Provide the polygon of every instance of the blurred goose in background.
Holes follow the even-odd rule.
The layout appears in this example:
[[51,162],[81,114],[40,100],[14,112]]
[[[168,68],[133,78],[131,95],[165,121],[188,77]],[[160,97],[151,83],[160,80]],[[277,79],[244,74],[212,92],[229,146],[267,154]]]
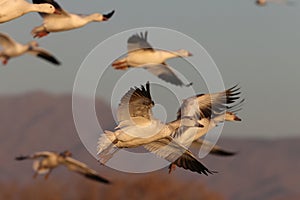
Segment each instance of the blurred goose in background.
[[58,10],[60,14],[51,14],[39,13],[43,19],[43,24],[40,26],[34,28],[31,33],[34,37],[38,37],[40,38],[47,35],[51,32],[58,32],[70,30],[82,27],[91,22],[100,22],[109,20],[113,15],[114,11],[109,12],[111,13],[105,14],[95,13],[90,15],[78,14],[69,13],[69,12],[61,8],[61,7],[58,3],[53,0],[33,0],[33,3],[40,4],[44,3],[48,3],[54,6],[56,10]]
[[7,34],[1,33],[0,34],[0,44],[3,48],[3,49],[0,53],[0,59],[4,65],[6,65],[9,59],[15,57],[17,57],[26,53],[28,53],[34,56],[36,56],[56,65],[60,65],[60,63],[55,57],[45,50],[41,48],[38,48],[38,43],[34,41],[32,41],[25,45],[19,43],[15,41],[9,36]]
[[112,66],[116,69],[121,70],[125,70],[129,68],[129,67],[138,68],[138,67],[143,68],[147,70],[151,73],[165,81],[178,86],[189,86],[193,83],[184,84],[177,76],[170,66],[167,65],[166,62],[169,59],[179,57],[188,57],[193,55],[186,50],[183,49],[176,51],[157,50],[152,48],[152,46],[148,43],[147,38],[147,32],[144,33],[136,34],[132,36],[128,39],[127,44],[128,52],[126,57],[117,60],[112,63]]
[[52,14],[53,13],[59,13],[55,8],[54,6],[48,3],[38,4],[31,4],[24,0],[0,0],[0,23],[8,22],[9,21],[22,16],[30,12],[36,12]]
[[293,2],[286,0],[256,0],[256,4],[260,6],[264,6],[268,3],[274,3],[281,4],[290,5],[290,6],[294,5],[294,2]]
[[15,159],[20,161],[22,160],[29,159],[33,159],[33,168],[35,172],[33,178],[34,176],[35,179],[38,174],[46,174],[44,179],[47,179],[54,168],[58,167],[59,165],[63,165],[69,169],[70,170],[78,173],[90,179],[107,184],[111,183],[106,179],[102,177],[95,171],[91,169],[85,164],[79,161],[72,158],[70,157],[72,156],[71,152],[67,151],[60,153],[45,151],[42,152],[38,152],[33,154],[34,155],[22,156],[16,157]]
[[141,146],[153,153],[165,159],[170,162],[174,163],[179,167],[206,175],[214,173],[208,169],[186,148],[175,141],[169,136],[176,131],[179,126],[189,127],[202,127],[193,120],[188,118],[181,118],[181,120],[175,121],[169,124],[164,124],[160,121],[153,118],[151,109],[154,105],[151,96],[149,83],[147,83],[145,88],[144,86],[132,88],[122,97],[121,102],[118,108],[118,118],[119,124],[115,132],[107,131],[99,137],[97,150],[100,162],[104,164],[117,152],[119,148],[131,148]]

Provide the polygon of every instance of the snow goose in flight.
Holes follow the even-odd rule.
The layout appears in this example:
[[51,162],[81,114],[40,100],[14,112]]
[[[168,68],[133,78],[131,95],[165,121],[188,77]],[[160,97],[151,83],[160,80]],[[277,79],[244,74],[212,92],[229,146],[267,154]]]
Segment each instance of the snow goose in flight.
[[119,148],[129,148],[141,146],[170,162],[174,163],[179,167],[207,175],[214,173],[208,169],[198,160],[195,157],[189,150],[175,141],[169,136],[173,133],[181,126],[203,127],[194,120],[187,118],[183,118],[179,121],[175,121],[169,124],[164,124],[160,121],[152,117],[152,112],[151,110],[154,105],[151,96],[149,83],[147,83],[145,88],[144,86],[132,88],[122,97],[121,102],[118,108],[118,118],[119,124],[115,131],[107,131],[99,137],[97,150],[100,162],[103,164],[108,161]]
[[15,57],[28,53],[48,61],[52,63],[52,64],[59,65],[60,63],[55,57],[45,50],[41,48],[38,48],[38,43],[34,41],[32,41],[25,45],[19,43],[15,41],[9,36],[7,34],[1,33],[0,34],[0,44],[3,48],[3,49],[0,53],[0,60],[1,58],[3,65],[7,64],[8,60],[13,57]]
[[8,22],[9,21],[22,16],[30,12],[36,12],[52,14],[53,13],[59,13],[55,8],[54,6],[48,3],[38,4],[31,4],[29,3],[25,0],[0,0],[0,8],[1,6],[0,13],[0,23]]
[[83,175],[88,178],[93,180],[107,184],[111,183],[106,179],[102,177],[95,171],[91,169],[85,164],[79,161],[74,159],[71,157],[72,155],[69,151],[65,151],[61,153],[52,152],[46,151],[42,151],[44,152],[39,152],[32,154],[34,155],[22,156],[17,157],[14,159],[18,160],[33,159],[33,168],[35,172],[34,174],[34,178],[39,174],[46,174],[44,179],[47,179],[54,168],[58,167],[59,165],[63,165],[69,169],[70,170],[78,173]]
[[[208,150],[211,149],[209,153],[212,154],[222,156],[231,156],[236,154],[236,153],[222,149],[222,148],[216,145],[214,145],[208,141],[204,140],[200,138],[195,138],[191,145],[195,147],[197,146]],[[219,124],[223,119],[223,117],[219,117],[220,120],[216,119],[218,118],[211,120],[214,122],[210,123],[209,124],[209,120],[200,120],[203,126],[202,128],[197,129],[199,135],[204,135]],[[236,114],[232,112],[226,111],[224,119],[226,121],[230,121],[232,122],[237,121],[241,121],[241,120]]]
[[[209,153],[212,154],[222,156],[230,156],[235,155],[235,153],[230,151],[225,150],[220,147],[216,145],[214,145],[208,141],[198,138],[199,139],[195,139],[192,143],[192,146],[202,146],[200,147],[208,150],[211,149]],[[219,124],[223,119],[222,118],[224,117],[219,117],[220,120],[216,119],[218,118],[211,120],[214,122],[210,123],[209,124],[209,120],[200,120],[203,126],[203,127],[198,129],[198,134],[200,135],[204,135]],[[233,112],[226,111],[224,119],[226,121],[230,121],[232,122],[237,121],[241,121],[241,119]]]
[[265,6],[268,2],[273,3],[283,4],[288,5],[294,5],[294,2],[293,2],[286,0],[256,0],[256,4],[259,6]]
[[201,137],[213,128],[217,126],[218,123],[225,121],[241,121],[234,112],[229,112],[235,109],[237,111],[241,105],[244,101],[244,99],[238,102],[236,101],[240,99],[240,89],[237,85],[233,87],[222,92],[215,93],[209,94],[201,94],[185,99],[182,104],[177,113],[177,121],[184,116],[193,118],[203,125],[203,127],[198,129],[199,130],[192,141],[190,138],[189,139],[190,135],[185,132],[185,134],[180,134],[180,132],[175,132],[179,135],[174,135],[179,142],[186,146],[186,142],[190,140],[189,145],[194,140],[196,140]]
[[43,19],[43,24],[40,26],[34,28],[31,33],[35,37],[39,37],[39,38],[47,35],[51,32],[58,32],[70,30],[82,27],[91,22],[100,22],[109,20],[113,15],[114,14],[114,10],[107,14],[94,13],[89,15],[77,14],[70,13],[62,8],[58,3],[53,0],[33,0],[33,3],[39,4],[42,3],[47,3],[52,4],[55,8],[57,10],[61,13],[57,14],[50,14],[40,13],[40,14]]
[[151,45],[147,42],[147,32],[144,33],[136,34],[130,37],[127,42],[127,46],[128,52],[126,57],[117,60],[112,63],[112,66],[116,69],[121,70],[125,70],[131,67],[139,67],[143,68],[147,70],[151,73],[157,76],[165,81],[178,86],[189,86],[193,83],[184,84],[177,76],[170,66],[167,65],[166,62],[169,59],[179,57],[188,57],[193,55],[186,50],[182,49],[177,51],[170,51],[153,49]]
[[[180,108],[177,113],[177,120],[184,116],[194,117],[204,127],[197,128],[197,131],[190,129],[183,131],[179,130],[172,135],[175,141],[188,148],[193,142],[199,142],[204,143],[199,139],[220,123],[224,121],[242,121],[235,113],[239,110],[241,105],[244,101],[244,99],[238,102],[236,101],[240,99],[240,88],[235,86],[222,92],[215,93],[209,94],[202,94],[187,98],[183,102]],[[169,168],[170,172],[175,169],[175,165],[171,164]],[[232,112],[228,111],[231,110]]]

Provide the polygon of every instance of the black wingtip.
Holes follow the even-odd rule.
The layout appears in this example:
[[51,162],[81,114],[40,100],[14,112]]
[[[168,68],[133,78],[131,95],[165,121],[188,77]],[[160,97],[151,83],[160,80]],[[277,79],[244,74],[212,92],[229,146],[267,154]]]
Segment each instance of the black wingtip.
[[61,65],[61,62],[59,61],[54,57],[46,54],[40,53],[37,55],[39,58],[42,58],[47,61],[55,65]]
[[103,14],[103,18],[106,20],[110,19],[114,14],[115,12],[115,10],[113,10],[109,13],[105,14]]
[[193,82],[191,82],[187,84],[184,86],[189,87],[193,85]]
[[218,150],[214,152],[213,151],[211,152],[213,155],[222,156],[233,156],[237,154],[236,152],[233,152],[221,150]]
[[20,160],[24,160],[28,158],[28,156],[19,156],[14,158],[16,159],[14,160],[22,161]]
[[104,178],[97,175],[85,174],[86,177],[95,181],[96,181],[106,184],[111,184],[111,181],[108,180]]

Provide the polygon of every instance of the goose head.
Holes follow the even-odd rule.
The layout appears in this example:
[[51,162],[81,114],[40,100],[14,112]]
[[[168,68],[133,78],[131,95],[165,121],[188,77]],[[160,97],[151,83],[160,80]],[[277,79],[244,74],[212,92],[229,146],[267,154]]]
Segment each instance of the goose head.
[[59,155],[65,158],[67,157],[71,157],[72,155],[73,154],[69,151],[67,150],[65,151],[60,153]]
[[33,50],[35,48],[39,46],[39,45],[36,41],[32,41],[27,44],[29,49],[29,50]]
[[228,112],[228,110],[225,115],[225,120],[228,121],[241,121],[241,119],[232,112]]
[[257,0],[256,3],[257,5],[262,6],[266,5],[266,0]]
[[97,22],[106,21],[110,19],[113,15],[115,11],[114,10],[110,12],[111,13],[105,14],[95,13],[89,16],[89,18],[93,21]]
[[182,57],[189,57],[194,55],[188,51],[184,49],[181,49],[176,51],[177,56]]
[[108,20],[113,16],[115,11],[114,10],[109,13],[105,14],[103,14],[103,21],[107,21]]
[[43,13],[51,14],[56,13],[58,12],[53,5],[46,3],[42,3],[44,4],[31,4],[33,5],[32,9],[35,11]]

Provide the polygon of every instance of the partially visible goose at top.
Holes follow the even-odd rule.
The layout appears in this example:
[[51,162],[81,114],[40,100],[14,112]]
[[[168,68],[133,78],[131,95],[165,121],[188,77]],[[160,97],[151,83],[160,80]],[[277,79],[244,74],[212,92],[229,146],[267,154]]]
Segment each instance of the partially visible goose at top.
[[58,13],[54,6],[48,3],[38,4],[31,4],[24,0],[0,0],[0,23],[8,22],[9,21],[22,16],[30,12],[38,12],[51,14],[56,12]]
[[107,131],[99,137],[97,150],[100,162],[103,164],[109,160],[118,150],[120,148],[130,148],[142,146],[151,152],[165,159],[170,162],[174,163],[179,167],[206,175],[214,173],[208,169],[186,148],[175,141],[169,136],[176,131],[180,124],[187,127],[189,123],[192,128],[198,125],[193,120],[185,119],[181,119],[181,122],[174,122],[171,124],[164,124],[160,121],[153,118],[151,109],[154,105],[151,96],[149,83],[147,83],[145,88],[143,85],[141,88],[131,88],[122,98],[118,110],[118,116],[119,124],[116,131]]
[[28,53],[34,56],[36,56],[56,65],[60,65],[60,63],[55,57],[45,50],[41,48],[38,48],[38,43],[34,41],[32,41],[25,45],[19,43],[15,41],[9,36],[7,34],[1,33],[0,34],[0,44],[3,48],[3,49],[0,53],[0,59],[4,65],[6,65],[9,59],[15,57]]
[[294,2],[293,2],[286,0],[256,0],[256,4],[259,6],[264,6],[268,3],[274,3],[281,4],[290,5],[290,6],[294,5]]
[[125,70],[131,67],[136,67],[134,68],[140,67],[145,69],[157,76],[165,81],[178,86],[189,86],[193,83],[184,84],[177,76],[170,66],[167,65],[166,62],[169,59],[179,57],[188,57],[193,55],[186,50],[183,49],[176,51],[157,50],[152,48],[152,46],[148,43],[147,38],[147,32],[144,33],[136,34],[130,37],[127,42],[128,53],[126,57],[117,60],[112,63],[112,66],[116,69],[121,70]]
[[40,14],[43,19],[43,24],[40,26],[34,28],[31,33],[35,37],[39,37],[39,38],[47,35],[51,32],[58,32],[70,30],[82,27],[91,22],[100,22],[109,20],[113,15],[115,11],[111,11],[111,12],[107,14],[104,14],[96,13],[88,15],[80,14],[76,14],[70,13],[62,8],[58,3],[53,0],[33,0],[33,3],[39,4],[43,3],[47,3],[51,4],[56,8],[54,9],[59,10],[60,14],[50,14],[40,13]]
[[66,167],[70,170],[78,173],[90,179],[107,184],[111,183],[106,179],[102,177],[95,171],[91,169],[85,164],[79,161],[72,158],[71,156],[72,156],[71,152],[67,151],[60,153],[45,151],[41,152],[37,152],[32,155],[24,156],[19,156],[14,159],[19,160],[32,159],[34,160],[33,164],[33,168],[35,172],[33,177],[35,178],[38,174],[45,174],[45,179],[49,179],[48,178],[53,169],[59,166],[60,165],[62,165]]

